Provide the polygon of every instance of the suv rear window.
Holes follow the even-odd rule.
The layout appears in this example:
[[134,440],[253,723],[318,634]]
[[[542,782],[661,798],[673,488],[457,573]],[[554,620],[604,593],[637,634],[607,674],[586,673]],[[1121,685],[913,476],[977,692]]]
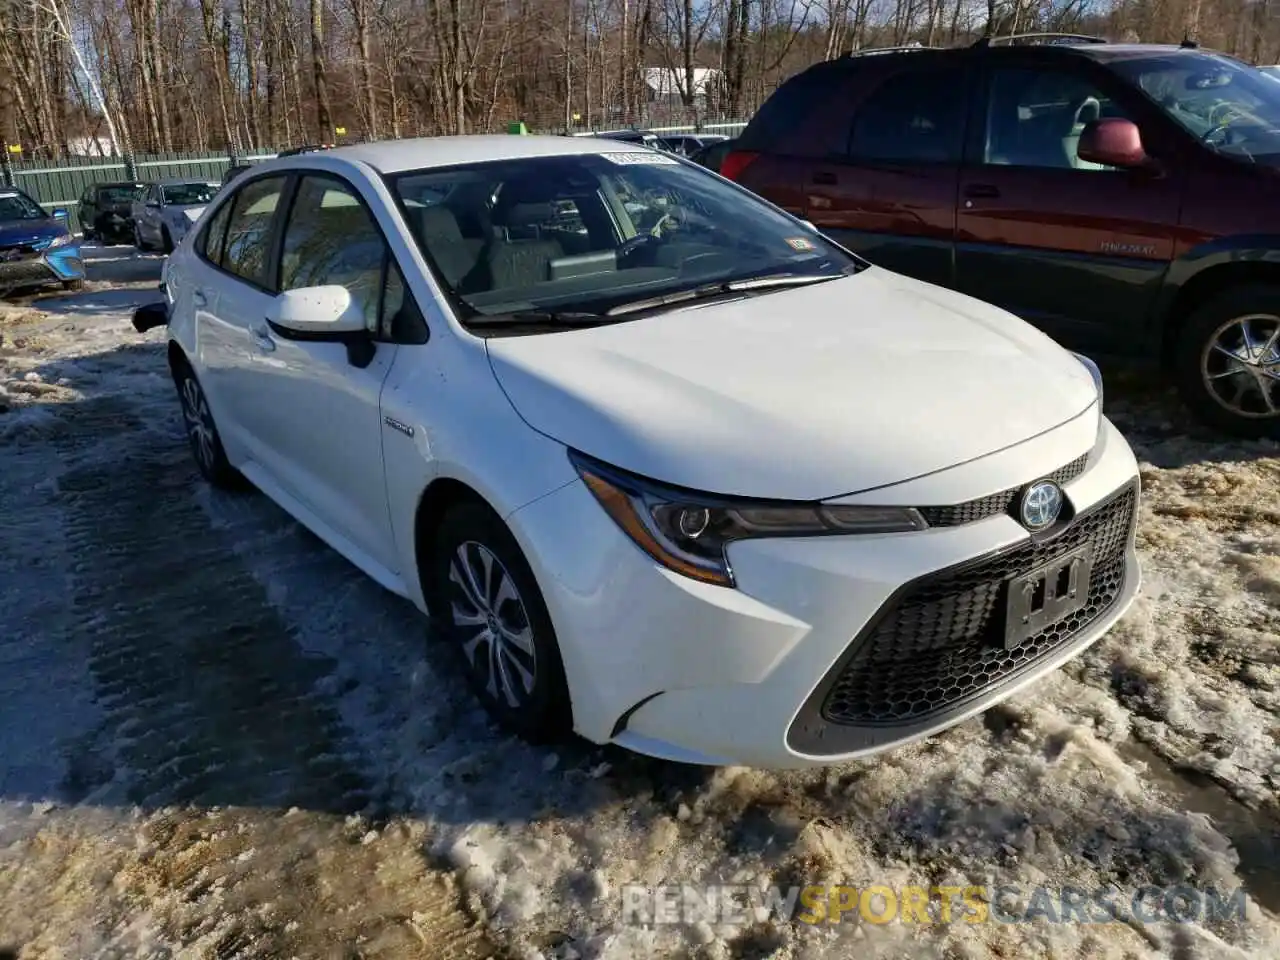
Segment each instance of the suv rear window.
[[826,61],[815,65],[789,79],[760,107],[735,143],[735,150],[766,152],[791,150],[795,145],[787,142],[786,138],[803,122],[811,116],[814,109],[829,95],[847,72],[847,65],[833,66],[836,61]]

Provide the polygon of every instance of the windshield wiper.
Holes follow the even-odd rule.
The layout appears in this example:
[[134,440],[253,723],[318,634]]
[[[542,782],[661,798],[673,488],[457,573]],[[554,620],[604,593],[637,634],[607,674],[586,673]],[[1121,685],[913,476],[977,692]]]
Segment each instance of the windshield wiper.
[[501,314],[472,316],[469,322],[477,326],[535,326],[590,327],[612,322],[607,315],[582,311],[534,310],[517,311]]
[[712,298],[734,293],[763,289],[804,286],[837,279],[849,275],[843,272],[836,274],[810,275],[783,273],[704,285],[681,291],[620,304],[606,311],[606,316],[617,316],[692,301]]

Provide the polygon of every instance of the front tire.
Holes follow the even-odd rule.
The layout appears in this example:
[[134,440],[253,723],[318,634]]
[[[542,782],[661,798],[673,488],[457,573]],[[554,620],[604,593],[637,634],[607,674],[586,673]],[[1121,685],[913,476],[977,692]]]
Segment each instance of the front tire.
[[1200,419],[1224,432],[1244,438],[1280,438],[1280,285],[1256,284],[1224,290],[1197,308],[1187,319],[1180,332],[1174,355],[1174,376],[1184,400]]
[[243,484],[243,478],[229,463],[202,387],[189,365],[182,361],[173,373],[181,404],[185,431],[200,474],[212,485],[222,489],[239,489]]
[[490,509],[478,503],[465,503],[451,508],[440,522],[433,545],[431,575],[432,616],[443,624],[445,637],[459,655],[470,687],[500,725],[531,743],[544,743],[564,737],[572,727],[570,700],[557,638],[547,609],[531,569],[510,531]]
[[78,292],[83,290],[85,286],[85,278],[74,279],[63,281],[62,285],[65,290],[72,292]]

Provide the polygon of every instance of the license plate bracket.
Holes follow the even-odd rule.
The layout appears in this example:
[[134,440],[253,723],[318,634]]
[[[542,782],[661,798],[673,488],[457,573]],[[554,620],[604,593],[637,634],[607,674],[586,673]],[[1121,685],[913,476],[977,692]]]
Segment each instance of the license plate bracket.
[[1007,594],[1004,648],[1011,651],[1031,637],[1083,608],[1088,600],[1093,561],[1090,549],[1083,548],[1060,556],[1009,582]]

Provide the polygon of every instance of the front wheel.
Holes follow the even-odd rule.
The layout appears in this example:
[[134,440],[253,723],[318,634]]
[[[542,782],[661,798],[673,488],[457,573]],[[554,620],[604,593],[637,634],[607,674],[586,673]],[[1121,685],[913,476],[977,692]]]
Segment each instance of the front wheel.
[[1178,386],[1186,403],[1202,420],[1228,433],[1245,438],[1280,438],[1280,286],[1257,284],[1225,290],[1198,307],[1187,319],[1175,348],[1174,371]]
[[85,286],[85,278],[74,279],[63,281],[62,285],[65,290],[72,292],[78,292],[83,290]]
[[189,365],[183,361],[173,373],[181,404],[184,426],[193,455],[201,475],[213,486],[225,489],[235,489],[242,486],[242,477],[229,463],[202,387]]
[[443,621],[444,633],[459,654],[470,686],[492,716],[503,726],[534,744],[559,739],[572,728],[570,701],[556,635],[536,580],[514,537],[496,514],[481,504],[467,503],[452,508],[443,518],[435,538],[431,573],[432,617]]

